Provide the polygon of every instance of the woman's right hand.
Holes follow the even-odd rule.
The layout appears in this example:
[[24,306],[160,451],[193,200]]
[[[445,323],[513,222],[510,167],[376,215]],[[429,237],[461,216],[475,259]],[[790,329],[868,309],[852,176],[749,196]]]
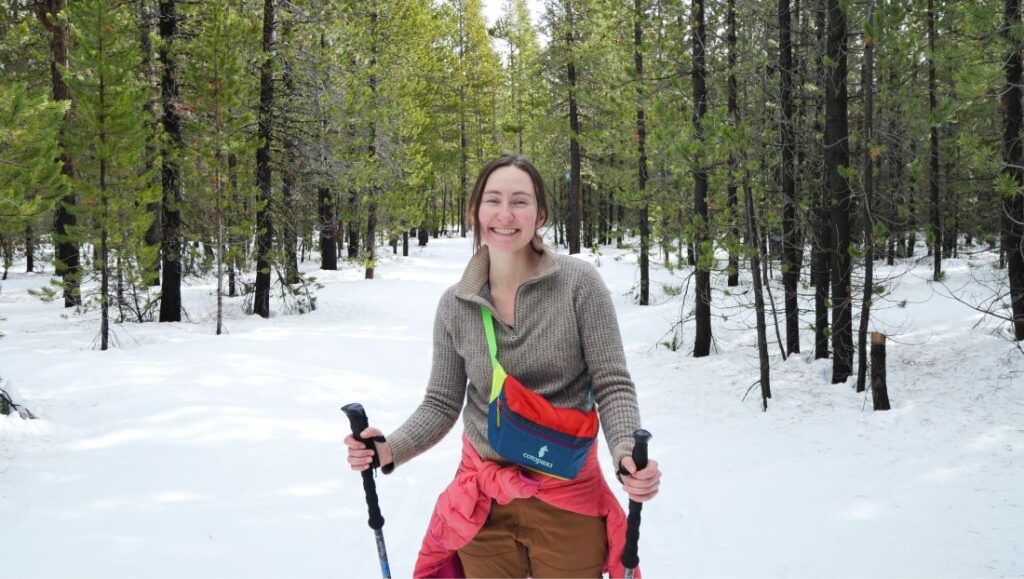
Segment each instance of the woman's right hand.
[[[357,471],[363,471],[370,467],[374,453],[379,452],[381,466],[387,465],[393,462],[393,456],[388,442],[373,442],[373,448],[368,448],[366,444],[358,441],[350,434],[343,439],[348,449],[348,461],[352,470]],[[360,433],[361,438],[368,440],[383,434],[380,430],[374,427],[368,427]]]

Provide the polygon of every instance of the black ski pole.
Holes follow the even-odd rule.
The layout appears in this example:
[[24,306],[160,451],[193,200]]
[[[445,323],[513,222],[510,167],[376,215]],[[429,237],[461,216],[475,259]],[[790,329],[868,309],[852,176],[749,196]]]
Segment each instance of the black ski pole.
[[[381,570],[384,579],[390,579],[391,577],[382,529],[385,522],[380,510],[374,477],[374,470],[379,464],[379,457],[375,454],[370,467],[361,472],[363,484],[369,515],[368,524],[374,531]],[[351,403],[341,408],[350,421],[353,436],[358,441],[370,446],[369,441],[364,440],[359,434],[368,427],[368,420],[364,409],[361,404]]]
[[[639,530],[641,518],[642,503],[630,499],[627,523],[626,544],[621,559],[622,564],[625,568],[625,579],[633,579],[635,570],[639,564],[638,550]],[[634,432],[635,443],[632,453],[632,457],[637,469],[641,470],[647,466],[648,459],[647,450],[648,441],[652,438],[652,434],[643,429],[639,429]]]

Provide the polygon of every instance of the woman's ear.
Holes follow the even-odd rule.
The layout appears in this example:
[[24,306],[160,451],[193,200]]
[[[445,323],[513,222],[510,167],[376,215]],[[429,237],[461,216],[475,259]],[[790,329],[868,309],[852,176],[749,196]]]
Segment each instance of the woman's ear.
[[536,229],[538,229],[542,227],[546,222],[547,216],[545,213],[540,213],[538,216],[536,225]]

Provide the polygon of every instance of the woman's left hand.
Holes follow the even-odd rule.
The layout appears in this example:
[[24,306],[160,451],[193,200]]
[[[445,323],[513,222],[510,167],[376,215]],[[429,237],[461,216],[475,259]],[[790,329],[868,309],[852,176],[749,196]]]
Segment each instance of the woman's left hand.
[[645,502],[657,495],[660,483],[661,473],[656,460],[649,460],[645,468],[638,471],[632,457],[628,456],[621,460],[622,467],[630,474],[621,476],[623,487],[630,499],[639,502]]

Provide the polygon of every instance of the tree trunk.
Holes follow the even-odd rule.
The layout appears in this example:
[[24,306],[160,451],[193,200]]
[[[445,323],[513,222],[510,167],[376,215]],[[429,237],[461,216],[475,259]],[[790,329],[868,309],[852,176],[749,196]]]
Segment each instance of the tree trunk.
[[[693,232],[696,269],[696,302],[695,306],[696,328],[694,347],[694,357],[703,357],[709,355],[712,338],[711,318],[710,255],[705,256],[705,244],[708,239],[709,222],[708,199],[708,176],[704,166],[703,151],[699,150],[694,169],[695,178]],[[697,1],[692,4],[692,44],[693,58],[692,79],[694,91],[694,108],[692,120],[700,149],[702,149],[704,140],[702,121],[707,108],[706,68],[705,61],[706,31],[704,2]]]
[[[153,97],[151,91],[157,77],[157,72],[153,57],[153,50],[151,38],[154,17],[152,0],[137,0],[139,23],[140,46],[142,55],[142,69],[145,80],[145,89],[150,96],[146,101],[145,107],[147,114],[146,120],[147,134],[144,156],[145,171],[149,174],[155,167],[158,148],[158,131],[157,124],[160,120],[160,112],[157,99]],[[152,220],[145,234],[144,240],[147,247],[154,248],[153,261],[148,264],[139,264],[143,269],[143,276],[146,283],[151,286],[160,286],[161,261],[159,247],[161,241],[162,221],[162,205],[160,201],[154,201],[147,204],[147,209],[152,216]]]
[[851,229],[850,220],[851,193],[849,183],[842,171],[849,166],[847,92],[847,30],[846,15],[838,0],[827,0],[828,18],[826,53],[831,64],[828,68],[826,82],[825,169],[826,188],[832,201],[831,217],[833,237],[832,244],[832,335],[833,367],[832,384],[845,382],[852,372],[852,331],[850,287],[851,265],[849,250]]
[[[1004,173],[1011,177],[1018,187],[1024,186],[1024,152],[1021,141],[1022,115],[1022,94],[1021,85],[1024,68],[1022,61],[1021,41],[1014,31],[1021,26],[1020,0],[1005,0],[1004,12],[1005,24],[1003,34],[1012,47],[1010,54],[1005,63],[1006,86],[1003,91],[1004,133],[1003,137]],[[1007,259],[1014,337],[1018,342],[1024,340],[1024,196],[1004,194],[1002,202],[1002,233],[1003,249]]]
[[182,198],[182,182],[178,162],[184,150],[184,142],[182,132],[182,107],[179,99],[177,61],[174,46],[177,35],[178,17],[176,0],[159,0],[159,31],[162,42],[160,48],[161,76],[162,124],[166,135],[162,157],[161,180],[163,197],[162,202],[162,270],[160,322],[177,322],[181,320],[182,299],[181,295],[182,267],[181,259],[182,249],[180,205]]
[[347,224],[347,234],[348,240],[347,255],[349,259],[355,259],[359,256],[360,240],[360,232],[361,228],[359,214],[359,208],[360,202],[358,192],[354,190],[350,190],[348,198],[349,216]]
[[334,202],[328,187],[322,185],[318,190],[318,203],[320,227],[320,235],[319,239],[321,256],[321,270],[337,270],[337,220],[334,211]]
[[758,341],[758,347],[760,374],[760,382],[762,397],[762,410],[767,412],[767,400],[771,397],[770,378],[764,298],[760,272],[761,264],[761,254],[755,222],[753,201],[748,174],[744,183],[747,245],[750,256],[755,306]]
[[[376,198],[378,192],[371,188],[368,192],[371,201],[368,208],[367,227],[365,250],[365,266],[364,279],[374,279],[375,267],[375,261],[377,214],[378,208]],[[377,80],[376,74],[377,60],[377,22],[378,16],[376,0],[374,0],[370,16],[370,28],[369,33],[371,49],[369,84],[372,106],[376,108]],[[368,158],[372,161],[377,157],[376,141],[376,124],[371,120],[369,130],[369,141],[367,151]]]
[[874,191],[874,128],[873,124],[874,60],[874,0],[867,0],[866,17],[867,23],[864,34],[864,61],[863,68],[864,104],[864,196],[862,220],[864,230],[864,288],[858,335],[858,366],[856,392],[862,392],[866,389],[867,371],[867,337],[873,293],[874,243],[873,195]]
[[26,273],[34,273],[34,260],[35,238],[33,226],[30,224],[26,226],[25,236]]
[[256,153],[257,182],[263,204],[257,214],[256,224],[257,236],[257,246],[256,250],[257,268],[253,312],[267,319],[270,313],[271,267],[270,255],[274,233],[272,216],[273,202],[271,152],[273,131],[272,122],[272,113],[274,102],[274,81],[273,77],[274,61],[276,56],[275,39],[276,0],[264,0],[262,43],[263,60],[260,76],[260,94],[258,128],[260,145]]
[[[828,316],[829,282],[831,275],[830,249],[832,242],[830,215],[827,192],[824,187],[819,187],[815,195],[814,224],[814,245],[812,249],[812,269],[811,274],[812,284],[815,288],[815,349],[814,360],[829,358],[829,320]],[[818,0],[815,7],[815,33],[818,49],[816,75],[823,83],[825,78],[824,57],[826,28],[826,0]],[[824,99],[816,99],[815,134],[821,134],[824,129],[822,122],[824,103]],[[822,142],[822,154],[824,154],[824,142]]]
[[940,159],[938,125],[934,117],[937,111],[937,86],[935,57],[936,31],[935,19],[934,0],[928,0],[927,10],[928,22],[928,34],[929,50],[928,54],[929,80],[930,155],[930,168],[929,175],[931,228],[932,232],[933,274],[933,280],[939,282],[942,278],[941,264],[943,248],[943,230],[940,193],[939,186],[939,163]]
[[642,0],[634,0],[634,60],[637,104],[636,119],[638,163],[638,192],[642,205],[639,213],[641,236],[641,246],[639,258],[640,278],[640,286],[639,305],[649,305],[649,248],[650,242],[649,207],[646,197],[646,185],[648,178],[648,161],[646,151],[646,99],[643,81],[643,20],[644,8]]
[[[738,224],[738,204],[736,178],[738,167],[738,160],[731,149],[728,158],[729,175],[727,189],[727,201],[731,224],[732,243],[729,249],[727,287],[735,287],[739,285],[739,256],[733,245],[739,242],[740,236]],[[738,128],[740,121],[738,103],[738,94],[737,81],[735,72],[737,64],[736,46],[737,42],[735,0],[728,0],[727,7],[728,81],[728,115],[734,128]]]
[[[283,239],[279,241],[284,262],[285,282],[290,285],[299,283],[297,252],[298,233],[295,226],[298,216],[295,207],[295,185],[299,154],[294,135],[296,129],[283,122],[280,131],[282,135],[283,155],[285,165],[281,182],[281,197],[283,213],[280,217]],[[292,64],[289,59],[283,59],[282,67],[283,103],[291,102],[295,97]],[[293,41],[291,21],[285,19],[282,30],[283,42],[286,46]]]
[[[579,140],[580,130],[577,97],[577,71],[574,56],[575,33],[574,25],[573,2],[569,0],[566,4],[567,29],[566,36],[567,51],[568,55],[567,76],[569,86],[568,103],[568,109],[570,128],[570,177],[568,203],[568,213],[566,225],[566,232],[570,255],[580,253],[581,201],[581,154]],[[641,252],[641,262],[647,257]]]
[[[99,190],[102,213],[100,228],[100,239],[98,267],[101,275],[100,300],[101,310],[100,349],[105,352],[109,347],[109,335],[110,331],[109,316],[109,307],[110,297],[109,284],[110,272],[108,264],[109,258],[109,251],[108,242],[109,236],[108,229],[111,222],[109,214],[109,202],[106,191],[107,187],[106,183],[107,163],[105,159],[99,159]],[[104,81],[101,75],[99,85],[99,109],[104,110]],[[105,147],[107,141],[105,132],[100,132],[99,139],[101,145]]]
[[[227,243],[230,248],[229,252],[228,277],[228,296],[233,297],[237,296],[236,277],[236,272],[239,266],[239,261],[238,257],[239,253],[245,253],[245,247],[239,247],[247,244],[234,233],[229,231],[227,238]],[[237,171],[237,154],[231,152],[228,156],[228,178],[231,189],[231,198],[236,201],[236,207],[244,204],[237,202],[239,194]]]
[[[77,226],[77,218],[75,214],[76,195],[72,189],[56,203],[54,218],[55,270],[62,278],[64,307],[73,307],[82,305],[80,287],[82,274],[78,245],[74,238],[73,231]],[[62,77],[61,69],[68,66],[68,49],[69,37],[66,22],[59,18],[66,6],[66,0],[46,0],[35,5],[36,16],[47,31],[51,33],[51,59],[50,63],[53,101],[72,101],[72,96],[69,87]],[[61,132],[61,154],[62,172],[69,180],[73,180],[75,175],[73,160],[67,152],[67,147],[64,143],[64,131],[70,119],[70,107],[64,117],[64,127]]]
[[780,125],[782,147],[781,168],[783,203],[783,262],[782,270],[785,295],[786,339],[787,353],[800,353],[798,288],[802,256],[802,243],[800,239],[796,208],[795,155],[793,124],[793,63],[791,33],[791,14],[789,0],[778,0],[780,86],[782,117]]

